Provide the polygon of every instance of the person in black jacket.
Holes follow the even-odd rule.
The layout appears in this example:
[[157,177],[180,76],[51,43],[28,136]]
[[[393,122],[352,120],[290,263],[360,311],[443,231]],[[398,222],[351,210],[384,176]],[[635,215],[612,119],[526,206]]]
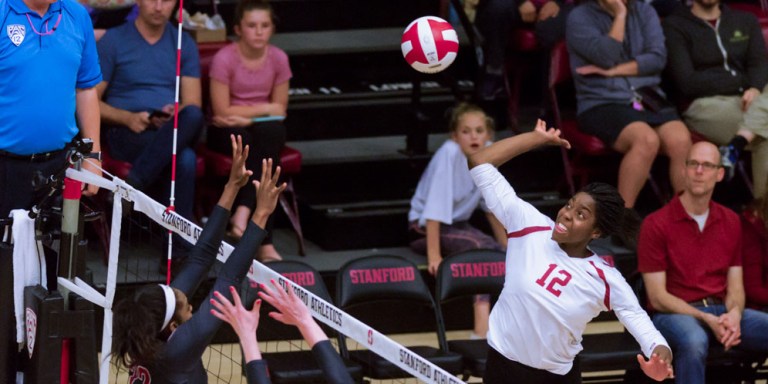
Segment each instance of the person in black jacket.
[[[304,302],[295,295],[290,284],[284,289],[271,279],[272,288],[261,283],[259,296],[280,311],[268,313],[271,318],[284,324],[296,326],[310,347],[314,356],[325,376],[327,382],[337,384],[350,384],[354,382],[347,370],[342,360],[320,327],[314,320]],[[235,288],[231,285],[230,290],[233,297],[234,304],[218,292],[214,293],[216,300],[211,299],[211,303],[217,309],[211,309],[212,314],[219,319],[230,324],[239,337],[245,359],[246,374],[249,384],[266,384],[271,383],[267,369],[266,361],[262,359],[256,336],[256,330],[260,320],[259,315],[261,300],[256,300],[251,311],[245,309]]]
[[766,94],[768,81],[768,59],[761,28],[756,17],[750,13],[734,10],[716,0],[694,0],[692,8],[681,7],[663,21],[667,50],[671,53],[668,58],[667,69],[679,101],[684,108],[683,117],[689,128],[702,134],[708,139],[719,145],[730,178],[733,174],[733,168],[741,152],[751,143],[753,175],[756,196],[764,195],[768,178],[768,101]]

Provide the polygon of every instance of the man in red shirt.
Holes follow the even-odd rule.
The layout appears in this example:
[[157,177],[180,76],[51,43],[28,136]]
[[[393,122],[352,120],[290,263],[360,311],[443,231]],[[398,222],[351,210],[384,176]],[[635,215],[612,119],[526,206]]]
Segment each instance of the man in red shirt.
[[642,224],[638,245],[638,264],[646,285],[650,308],[656,312],[652,318],[656,327],[668,341],[675,355],[674,367],[678,382],[694,384],[705,382],[706,359],[711,339],[727,350],[734,346],[746,350],[768,352],[768,314],[744,308],[744,291],[741,261],[741,233],[740,220],[737,214],[711,200],[715,184],[723,179],[724,173],[718,148],[709,142],[701,142],[692,146],[687,157],[684,173],[684,190],[664,207],[648,216]]

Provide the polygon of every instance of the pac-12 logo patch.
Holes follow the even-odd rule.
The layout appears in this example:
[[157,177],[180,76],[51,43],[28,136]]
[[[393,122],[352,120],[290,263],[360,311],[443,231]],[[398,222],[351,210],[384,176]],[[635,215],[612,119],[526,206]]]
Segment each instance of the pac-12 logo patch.
[[25,313],[26,332],[27,340],[27,347],[30,358],[31,358],[34,350],[37,326],[37,322],[36,313],[30,308],[26,308]]
[[7,26],[7,34],[9,38],[14,45],[19,46],[23,42],[25,35],[25,26],[20,24],[12,24]]

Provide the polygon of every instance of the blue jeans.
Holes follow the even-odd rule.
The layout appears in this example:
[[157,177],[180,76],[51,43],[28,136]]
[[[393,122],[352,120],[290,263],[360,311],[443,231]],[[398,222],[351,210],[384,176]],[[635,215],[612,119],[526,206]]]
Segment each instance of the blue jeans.
[[[129,162],[133,165],[127,179],[137,188],[143,190],[162,182],[159,193],[151,195],[165,204],[169,203],[168,198],[170,194],[170,178],[173,138],[173,119],[156,130],[146,130],[137,134],[123,126],[111,126],[106,131],[106,137],[111,156],[118,160]],[[196,155],[194,149],[203,127],[203,113],[199,107],[187,106],[179,112],[179,124],[177,144],[175,204],[177,212],[186,218],[193,218],[193,210],[196,168]]]
[[[721,345],[708,326],[689,315],[658,313],[653,316],[653,323],[666,339],[675,354],[673,359],[676,382],[690,384],[705,383],[705,375],[706,361],[710,344],[715,345]],[[760,352],[768,352],[768,314],[746,308],[742,316],[741,325],[741,343],[736,347],[742,350]],[[718,316],[726,312],[725,305],[715,305],[707,307],[695,307],[704,312]]]

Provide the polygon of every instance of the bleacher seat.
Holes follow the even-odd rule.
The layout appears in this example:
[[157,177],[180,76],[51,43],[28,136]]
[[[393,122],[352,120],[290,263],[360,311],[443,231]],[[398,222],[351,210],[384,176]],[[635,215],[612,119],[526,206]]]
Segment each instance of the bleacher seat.
[[[350,261],[340,268],[337,275],[337,306],[354,316],[365,311],[370,312],[374,311],[380,315],[365,317],[368,325],[377,330],[390,329],[392,333],[406,333],[413,324],[427,319],[437,340],[438,347],[419,345],[405,345],[413,352],[450,373],[457,374],[462,372],[462,357],[457,353],[448,351],[444,333],[444,325],[443,318],[428,288],[415,264],[399,256],[375,255]],[[362,365],[366,377],[377,379],[388,379],[409,377],[409,375],[392,363],[367,349],[349,350],[345,336],[339,335],[339,346],[343,356],[348,357]],[[381,313],[383,302],[397,302],[396,313]],[[384,321],[394,315],[398,317],[397,324],[388,323]],[[385,274],[391,278],[384,277],[385,272],[398,272]],[[415,312],[418,308],[423,311]]]
[[[441,262],[437,273],[436,298],[437,305],[442,315],[446,315],[444,308],[445,304],[455,299],[471,295],[488,294],[496,298],[504,287],[505,273],[505,253],[500,251],[486,250],[472,250],[447,257]],[[482,339],[478,340],[447,340],[448,350],[461,354],[463,358],[465,375],[484,377],[487,358],[488,346],[487,340]]]
[[[312,355],[311,351],[298,348],[291,348],[287,351],[278,351],[279,343],[272,352],[268,346],[274,340],[288,340],[293,341],[303,339],[296,327],[283,324],[269,317],[268,313],[276,310],[265,301],[261,306],[259,326],[257,330],[257,339],[262,343],[266,343],[268,348],[261,352],[264,360],[266,360],[271,380],[274,384],[323,383],[325,376]],[[306,263],[285,260],[271,262],[266,265],[273,270],[327,302],[332,303],[331,297],[319,272]],[[349,360],[344,360],[347,370],[356,382],[362,382],[362,369],[360,365]],[[250,281],[245,281],[246,291],[243,297],[247,307],[252,307],[253,302],[257,299],[258,288],[250,287]],[[324,327],[325,333],[332,337],[336,332]]]

